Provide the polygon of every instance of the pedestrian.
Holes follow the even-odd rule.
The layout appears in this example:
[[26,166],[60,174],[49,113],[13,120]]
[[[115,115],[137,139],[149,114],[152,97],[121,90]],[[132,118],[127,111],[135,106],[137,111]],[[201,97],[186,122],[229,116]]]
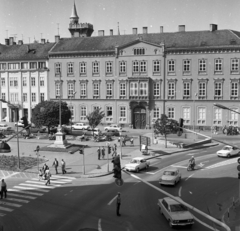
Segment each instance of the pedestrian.
[[46,179],[47,181],[45,185],[49,184],[50,186],[50,182],[51,174],[49,168],[46,172]]
[[66,171],[66,164],[64,160],[62,158],[61,164],[62,170],[62,174],[68,173]]
[[124,137],[122,137],[122,146],[126,146],[126,141]]
[[118,192],[117,199],[117,206],[116,210],[117,216],[121,216],[121,214],[119,212],[121,204],[121,196],[120,192]]
[[132,137],[130,140],[132,146],[134,146],[134,141]]
[[46,163],[45,163],[42,168],[44,175],[46,171],[48,168],[49,170],[49,168]]
[[58,166],[58,161],[55,157],[55,159],[53,163],[54,169],[55,167],[56,174],[58,174],[58,168],[57,170]]
[[43,176],[43,171],[44,170],[40,169],[39,170],[38,176],[39,180],[40,182],[40,180]]
[[97,151],[98,155],[98,160],[100,160],[101,155],[101,151],[100,146]]
[[1,200],[3,197],[3,192],[5,197],[6,199],[7,197],[7,185],[5,181],[3,180],[5,179],[2,179],[1,188]]
[[118,144],[114,143],[114,149],[116,153],[117,151],[117,145]]
[[103,146],[101,151],[102,153],[102,159],[106,158],[105,157],[105,148]]

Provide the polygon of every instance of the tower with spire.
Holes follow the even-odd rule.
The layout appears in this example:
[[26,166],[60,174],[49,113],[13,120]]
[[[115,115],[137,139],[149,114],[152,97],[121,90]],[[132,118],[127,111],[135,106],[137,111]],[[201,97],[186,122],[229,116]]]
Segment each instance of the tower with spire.
[[90,37],[92,34],[94,30],[93,29],[93,25],[89,23],[78,23],[79,19],[76,8],[75,2],[74,0],[74,4],[70,18],[69,30],[70,32],[72,37]]

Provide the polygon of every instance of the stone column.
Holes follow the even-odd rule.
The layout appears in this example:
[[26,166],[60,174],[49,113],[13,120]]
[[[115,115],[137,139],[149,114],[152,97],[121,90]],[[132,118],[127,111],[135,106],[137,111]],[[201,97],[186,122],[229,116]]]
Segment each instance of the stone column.
[[147,104],[146,109],[146,129],[149,129],[150,127],[150,123],[149,125],[150,119],[149,111],[149,107]]
[[133,125],[132,120],[132,110],[131,105],[129,105],[128,112],[129,115],[128,116],[129,125],[132,129],[132,123]]

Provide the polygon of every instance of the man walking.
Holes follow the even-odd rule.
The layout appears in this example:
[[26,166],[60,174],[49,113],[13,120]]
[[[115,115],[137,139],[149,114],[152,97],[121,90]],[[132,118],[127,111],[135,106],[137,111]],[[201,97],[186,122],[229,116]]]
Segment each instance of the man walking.
[[47,181],[45,185],[49,184],[50,186],[50,180],[51,174],[49,168],[46,172],[46,179]]
[[5,197],[6,199],[7,197],[7,185],[5,181],[3,180],[5,179],[2,179],[1,188],[1,200],[3,197],[3,192]]
[[97,151],[98,156],[98,160],[100,160],[101,155],[101,151],[100,146]]
[[58,174],[58,168],[57,170],[58,166],[58,162],[56,158],[55,159],[53,163],[54,169],[55,167],[56,174]]
[[62,158],[61,164],[62,170],[62,174],[63,174],[67,173],[65,167],[66,169],[66,164],[64,160]]
[[121,216],[121,214],[119,212],[121,204],[121,197],[120,192],[118,192],[117,199],[117,209],[116,210],[117,216]]
[[105,157],[105,148],[103,146],[101,151],[102,153],[102,159],[106,158]]

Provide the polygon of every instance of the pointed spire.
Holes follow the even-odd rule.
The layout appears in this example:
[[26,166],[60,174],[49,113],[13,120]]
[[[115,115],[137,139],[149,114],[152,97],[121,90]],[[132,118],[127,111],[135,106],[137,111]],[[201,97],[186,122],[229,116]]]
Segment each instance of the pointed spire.
[[74,0],[74,5],[72,11],[72,15],[71,13],[70,19],[79,19],[76,8],[75,2]]

